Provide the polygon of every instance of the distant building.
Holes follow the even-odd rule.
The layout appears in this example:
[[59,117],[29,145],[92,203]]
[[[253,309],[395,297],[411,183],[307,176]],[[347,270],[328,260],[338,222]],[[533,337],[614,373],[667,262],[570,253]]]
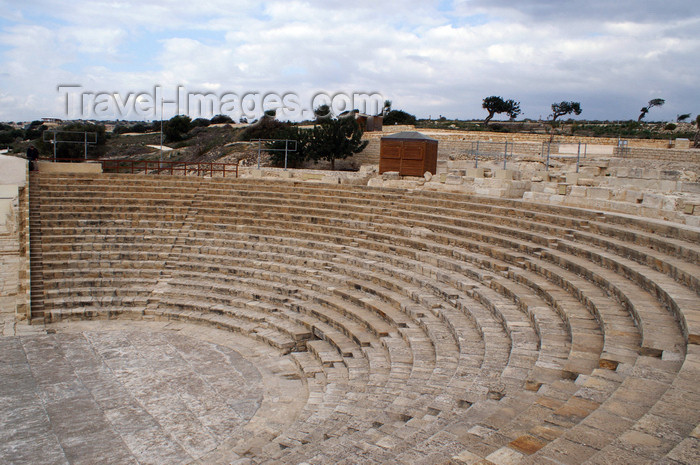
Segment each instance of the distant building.
[[383,116],[379,115],[375,116],[368,115],[360,113],[356,113],[355,117],[358,122],[365,132],[381,132],[383,127]]

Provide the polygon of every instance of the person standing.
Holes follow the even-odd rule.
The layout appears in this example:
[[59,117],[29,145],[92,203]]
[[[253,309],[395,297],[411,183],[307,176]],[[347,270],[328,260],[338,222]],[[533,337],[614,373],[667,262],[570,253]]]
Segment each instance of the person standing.
[[38,170],[37,161],[39,157],[39,151],[34,145],[30,145],[27,150],[27,159],[29,162],[29,170],[32,171]]

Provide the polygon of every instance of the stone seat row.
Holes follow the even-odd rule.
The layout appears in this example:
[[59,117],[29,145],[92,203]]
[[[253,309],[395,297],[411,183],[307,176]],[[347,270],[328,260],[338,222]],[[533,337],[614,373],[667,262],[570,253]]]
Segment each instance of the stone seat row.
[[[558,409],[566,405],[582,404],[585,395],[596,397],[589,405],[589,412],[564,430],[582,429],[586,418],[597,418],[595,413],[604,407],[607,412],[606,402],[611,408],[618,408],[619,399],[642,390],[635,388],[635,382],[650,374],[642,372],[643,376],[635,371],[655,360],[659,367],[664,367],[669,374],[668,378],[656,385],[653,391],[659,394],[649,396],[640,415],[634,415],[624,434],[631,434],[642,430],[643,422],[649,420],[648,416],[654,407],[663,401],[664,392],[669,391],[676,380],[674,373],[694,373],[693,359],[688,357],[693,351],[676,347],[678,340],[682,344],[693,343],[691,329],[686,343],[680,335],[680,330],[676,325],[675,334],[670,334],[671,346],[660,348],[650,344],[641,344],[642,337],[651,337],[653,332],[649,331],[630,334],[628,339],[616,344],[612,342],[616,334],[634,329],[630,315],[636,316],[638,323],[648,321],[651,328],[655,322],[661,327],[669,326],[673,329],[674,322],[667,319],[655,320],[654,314],[664,314],[665,309],[660,306],[664,299],[657,286],[663,290],[672,285],[677,285],[683,288],[677,279],[671,277],[670,283],[658,283],[665,274],[659,272],[646,282],[642,278],[646,270],[640,269],[637,276],[618,266],[623,266],[633,270],[637,260],[625,261],[617,256],[593,255],[579,248],[576,240],[559,240],[545,244],[528,238],[520,232],[510,236],[501,232],[502,236],[495,239],[477,235],[476,231],[469,233],[469,241],[457,242],[465,228],[458,228],[450,233],[443,231],[427,233],[418,230],[418,239],[411,231],[408,220],[402,222],[400,217],[383,218],[380,226],[372,228],[372,221],[360,221],[361,211],[353,221],[342,221],[342,210],[327,209],[330,213],[315,211],[316,216],[295,214],[290,210],[286,213],[296,219],[311,218],[304,224],[279,218],[226,218],[223,212],[216,215],[202,214],[204,205],[198,204],[192,208],[186,222],[190,227],[172,240],[172,244],[177,244],[169,253],[162,256],[137,253],[128,256],[137,262],[145,256],[152,260],[166,258],[153,264],[156,270],[160,265],[170,273],[184,257],[192,255],[184,245],[192,244],[206,236],[212,237],[236,234],[246,237],[241,242],[254,243],[264,238],[269,241],[264,246],[276,241],[284,247],[294,247],[286,244],[298,244],[307,243],[311,246],[321,246],[339,260],[355,264],[367,274],[376,268],[387,269],[394,267],[394,273],[379,273],[383,283],[393,279],[400,279],[429,291],[433,299],[437,298],[435,307],[430,298],[421,298],[427,291],[417,291],[418,302],[404,305],[406,318],[421,313],[435,316],[430,322],[423,322],[423,334],[430,336],[431,332],[424,329],[442,321],[447,335],[455,342],[455,327],[461,327],[465,324],[455,319],[450,330],[451,317],[457,310],[462,314],[468,314],[473,318],[478,311],[469,307],[483,299],[483,303],[476,308],[488,309],[489,305],[495,307],[486,312],[504,319],[498,324],[506,337],[506,344],[527,346],[527,342],[514,337],[515,322],[524,323],[538,334],[533,336],[539,345],[541,353],[544,340],[542,334],[547,332],[540,323],[547,322],[547,318],[533,316],[538,314],[545,315],[538,307],[548,308],[548,315],[556,315],[561,318],[558,323],[552,324],[550,328],[557,327],[561,330],[568,320],[562,315],[569,315],[569,333],[585,335],[587,323],[597,330],[600,346],[595,348],[590,359],[599,365],[589,365],[585,370],[573,371],[575,379],[549,379],[536,386],[535,398],[544,396],[555,386],[566,391],[575,386],[585,386],[585,390],[578,389],[570,392]],[[499,400],[487,398],[494,392],[490,381],[483,379],[485,390],[483,398],[476,397],[467,410],[468,414],[449,416],[444,417],[463,426],[496,427],[493,431],[507,431],[512,443],[502,440],[489,446],[503,448],[522,453],[524,449],[517,441],[525,432],[542,442],[541,447],[530,458],[553,456],[560,445],[572,439],[561,436],[543,443],[542,430],[524,428],[525,413],[537,407],[525,393],[520,397],[510,390],[507,395]],[[509,416],[509,420],[502,424],[493,423],[497,416],[498,406],[492,406],[487,409],[491,414],[477,420],[476,411],[488,403],[513,402],[517,397],[523,402],[522,408],[513,410],[518,413]],[[624,445],[609,442],[596,448],[590,456],[611,457]],[[680,315],[687,309],[693,310],[682,298],[694,294],[689,290],[679,296],[677,289],[667,295],[673,295]],[[353,290],[336,287],[334,282],[334,288],[350,298],[338,297],[345,302],[355,305],[362,301],[361,294],[353,296]],[[507,359],[505,364],[491,372],[497,376],[508,368],[513,374],[523,369],[523,365],[508,365]],[[293,456],[293,451],[306,451],[319,445],[295,445],[290,452],[274,451],[273,455],[277,454]],[[397,327],[397,335],[403,330],[414,329],[412,321],[419,321],[412,318],[402,323],[394,322],[392,328]],[[613,295],[614,311],[603,310],[606,291]],[[476,435],[474,441],[466,440],[475,453],[483,444],[485,438]],[[511,361],[521,363],[526,353],[518,354],[511,348],[508,353]],[[569,313],[576,303],[581,306],[580,315],[586,314],[585,318],[572,318]],[[687,422],[674,429],[678,434],[678,439],[682,439],[687,430]],[[494,297],[499,295],[513,300],[511,308]],[[447,412],[434,406],[430,407],[425,402],[425,412],[435,411]],[[497,340],[482,329],[484,342]],[[330,274],[319,273],[319,284],[330,278]],[[250,271],[257,266],[258,257],[246,265]],[[643,346],[636,358],[632,348],[638,343]],[[402,297],[399,295],[380,300],[387,302],[396,301]],[[374,313],[390,326],[392,321],[381,317],[375,306]],[[670,442],[672,448],[681,447],[682,440]],[[606,287],[602,282],[611,282],[614,278],[616,283],[613,288]],[[627,278],[617,277],[615,271],[624,270]],[[124,247],[140,247],[139,241],[134,241]],[[640,288],[644,290],[641,295],[650,296],[650,300],[638,296]],[[515,310],[522,315],[517,320],[511,313]],[[594,228],[590,227],[584,233],[596,237],[592,232]],[[306,250],[302,252],[293,260],[302,260]],[[609,355],[618,350],[619,361]],[[528,376],[524,376],[521,385],[527,386]],[[470,284],[465,284],[464,276],[473,280]],[[287,267],[290,279],[294,277],[291,268]],[[656,451],[644,451],[648,455],[661,453]],[[397,199],[398,193],[391,192],[387,194]],[[438,333],[433,332],[433,340],[439,340]],[[489,370],[485,370],[480,376],[488,377]],[[620,292],[616,295],[609,290],[615,288]],[[425,383],[425,378],[417,378],[418,383]],[[583,279],[574,279],[579,273],[583,274]],[[365,286],[369,290],[373,283],[369,281]],[[662,342],[666,343],[670,336],[664,336]],[[570,249],[559,247],[564,242]],[[56,236],[56,244],[60,244],[61,238]],[[99,261],[89,261],[99,267]],[[360,227],[361,234],[353,234]],[[342,280],[342,272],[335,280]],[[405,440],[400,447],[408,447]],[[71,227],[67,227],[66,231],[69,236]],[[648,289],[655,291],[653,298]],[[574,334],[564,337],[575,339]],[[459,402],[455,394],[453,403]],[[384,435],[385,446],[389,439]],[[572,349],[575,358],[578,351]],[[374,212],[375,217],[382,212]],[[440,376],[432,378],[440,381]],[[460,399],[464,402],[471,402],[466,399]],[[634,304],[628,309],[630,301]],[[605,345],[609,338],[611,344]],[[55,257],[47,256],[50,261]],[[323,353],[327,348],[318,350]],[[532,428],[541,427],[540,423]],[[576,323],[572,329],[572,320]],[[643,385],[650,384],[642,380]],[[493,293],[489,297],[487,291]],[[256,211],[251,210],[250,216]],[[679,377],[678,384],[683,380]],[[115,245],[121,245],[116,240]],[[204,265],[209,260],[205,258]],[[375,285],[373,290],[379,290]],[[668,317],[671,312],[665,312]],[[90,247],[89,241],[85,246]],[[574,329],[580,327],[581,331]],[[602,360],[604,367],[600,366]]]
[[[512,216],[513,213],[517,213],[516,210],[509,208],[507,211],[508,216]],[[544,219],[541,214],[538,218],[539,220],[543,220]],[[481,208],[488,207],[488,204],[487,206],[481,205]],[[531,217],[532,213],[533,212],[526,212],[526,214],[529,213]],[[697,258],[697,251],[695,251],[695,258]],[[237,193],[241,194],[240,193],[239,191],[235,191],[234,194]],[[624,231],[628,234],[629,234],[629,230]],[[687,254],[683,253],[685,254],[681,254],[682,256],[686,256]],[[637,238],[636,236],[635,240],[639,240],[638,236]],[[298,186],[295,186],[295,189],[298,189]],[[557,216],[557,218],[562,218],[559,216]],[[667,240],[663,242],[668,242],[668,240]],[[303,194],[299,194],[297,195],[301,195]],[[543,215],[546,216],[548,215]],[[309,190],[308,188],[307,190]],[[318,190],[317,188],[316,190]],[[414,201],[413,203],[415,203]],[[473,211],[472,213],[474,213]],[[692,256],[691,258],[693,258]],[[259,193],[258,194],[259,196]]]
[[[300,224],[309,224],[313,227],[335,228],[336,232],[341,228],[336,226],[343,223],[341,218],[332,218],[328,219],[316,217],[306,217],[314,220],[302,221],[305,219],[300,215],[292,216],[290,221],[283,214],[271,213],[258,213],[253,217],[243,218],[240,213],[232,220],[232,224],[239,225],[243,223],[247,226],[254,224],[264,224],[269,227],[279,222],[284,223],[286,227],[300,229]],[[485,235],[478,231],[470,231],[461,229],[454,232],[461,232],[463,235],[468,233],[472,236],[480,240],[479,245],[490,242],[496,243],[499,245],[509,245],[519,251],[532,252],[533,247],[526,243],[492,235]],[[692,313],[686,320],[684,313],[679,315],[685,325],[687,338],[687,325],[688,321],[693,322],[693,313],[697,313],[697,309],[692,305],[691,294],[678,285],[672,282],[667,282],[663,284],[671,287],[673,295],[678,296],[691,304],[687,311]],[[669,296],[669,292],[665,292],[660,287],[658,283],[652,282],[645,278],[641,272],[635,270],[634,273],[629,273],[640,282],[652,288],[650,290],[659,292],[659,288],[663,292],[665,296]],[[414,240],[406,239],[414,248],[425,247],[426,240],[422,236],[421,240]],[[394,234],[389,233],[385,235],[386,239],[395,242],[399,242],[399,237],[394,228]],[[356,220],[347,227],[351,228],[361,228],[362,224],[360,220]],[[450,239],[448,238],[446,242],[453,245],[459,241],[463,243],[467,241],[456,239]],[[606,263],[610,269],[619,264],[619,260]],[[204,217],[204,222],[216,223],[213,217]],[[630,305],[631,311],[644,307],[641,305]],[[366,232],[368,236],[377,236],[377,233],[371,232]],[[588,250],[581,253],[588,253],[589,257],[595,253]],[[673,303],[668,299],[667,304],[674,309]],[[631,270],[634,265],[626,265],[626,270]],[[616,276],[608,272],[608,278],[612,279]],[[624,298],[629,302],[629,299],[634,298],[631,292],[629,297]],[[642,321],[637,312],[636,314],[638,323]],[[431,239],[435,240],[437,235],[431,234]],[[646,306],[655,306],[652,302]],[[678,311],[677,303],[674,308]],[[597,253],[595,258],[601,257]],[[281,218],[278,222],[277,217]],[[293,225],[288,223],[296,223]],[[527,255],[535,255],[531,253]]]
[[[632,256],[636,258],[637,261],[639,261],[672,270],[672,275],[678,279],[687,282],[693,282],[697,285],[697,279],[694,267],[689,267],[685,270],[682,263],[671,261],[664,261],[662,256],[661,260],[649,255],[649,249],[646,250],[647,253],[640,252],[637,248],[636,253],[632,252]],[[682,257],[689,256],[688,252],[690,252],[690,259],[693,259],[693,256],[697,257],[697,251],[689,250],[686,248],[682,248],[676,252]],[[272,198],[271,200],[277,208],[286,202],[291,202],[287,199]],[[228,206],[233,209],[246,208],[246,205],[239,202],[235,203],[230,203]],[[395,214],[403,215],[411,212],[407,210],[399,210],[397,205]],[[628,245],[625,249],[626,253],[629,253],[631,249]],[[224,201],[224,198],[216,201],[217,205]],[[331,204],[327,203],[322,208],[329,208]],[[478,214],[473,211],[469,211],[471,216]],[[357,212],[361,211],[362,206],[357,206]],[[564,231],[567,235],[571,234],[571,230]],[[531,226],[536,223],[529,222],[528,226]],[[508,221],[517,221],[510,217]],[[446,218],[439,218],[444,222]],[[429,216],[427,214],[428,219],[434,219]],[[256,202],[260,202],[260,200],[256,198]],[[219,196],[221,197],[228,198],[228,196]],[[512,209],[508,212],[512,214]],[[501,215],[497,218],[503,218]],[[553,231],[547,231],[551,234]],[[596,245],[600,245],[599,241]],[[694,263],[698,263],[696,259]],[[584,235],[580,237],[585,237],[585,233]],[[668,240],[664,242],[669,242]]]

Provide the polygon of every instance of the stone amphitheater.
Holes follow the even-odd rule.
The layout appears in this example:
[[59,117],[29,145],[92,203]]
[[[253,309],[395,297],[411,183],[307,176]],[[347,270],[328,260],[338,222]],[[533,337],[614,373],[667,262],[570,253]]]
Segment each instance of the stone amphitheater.
[[[18,255],[4,248],[3,269],[19,269],[12,311],[3,296],[4,337],[0,339],[0,463],[83,463],[324,464],[700,464],[700,229],[692,226],[597,210],[467,194],[304,182],[292,179],[215,178],[113,174],[36,174],[17,191],[17,224],[7,228],[19,237]],[[4,277],[4,297],[12,279]]]

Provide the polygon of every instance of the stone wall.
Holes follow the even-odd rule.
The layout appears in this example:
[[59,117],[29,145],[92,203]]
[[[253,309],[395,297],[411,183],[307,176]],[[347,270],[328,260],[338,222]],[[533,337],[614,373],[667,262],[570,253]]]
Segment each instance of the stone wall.
[[700,149],[665,149],[653,148],[631,147],[628,151],[624,151],[618,148],[615,151],[615,156],[625,158],[672,161],[692,163],[700,164]]
[[[472,143],[478,141],[482,142],[503,143],[507,141],[511,145],[509,152],[522,155],[543,156],[543,143],[551,142],[550,153],[554,155],[558,154],[573,155],[572,148],[580,143],[589,145],[586,148],[589,156],[621,156],[621,151],[617,148],[618,138],[609,138],[566,136],[552,136],[545,134],[528,134],[479,131],[463,131],[422,128],[417,129],[413,126],[385,126],[382,132],[366,132],[362,138],[371,142],[364,151],[348,160],[348,162],[358,166],[364,164],[379,164],[379,156],[380,140],[382,136],[403,131],[416,131],[438,140],[438,160],[465,158],[472,147]],[[628,143],[628,149],[625,155],[632,158],[659,159],[700,163],[700,150],[671,148],[676,141],[643,139],[630,139]],[[687,141],[680,141],[678,145],[687,145]]]
[[25,319],[29,307],[29,271],[28,200],[27,161],[21,158],[8,156],[0,156],[0,334],[14,334],[15,319]]
[[44,161],[39,161],[38,164],[39,171],[43,173],[94,173],[92,174],[102,173],[102,164],[98,162],[72,163],[59,163]]

